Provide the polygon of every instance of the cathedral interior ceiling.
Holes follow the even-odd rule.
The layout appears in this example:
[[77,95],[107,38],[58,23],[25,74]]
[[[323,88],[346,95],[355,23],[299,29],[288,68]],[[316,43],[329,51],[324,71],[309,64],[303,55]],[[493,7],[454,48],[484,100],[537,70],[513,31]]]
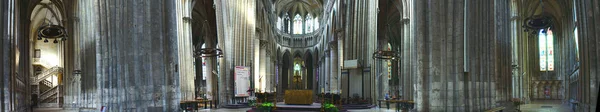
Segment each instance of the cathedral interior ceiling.
[[294,18],[291,16],[298,14],[302,15],[300,16],[304,16],[311,12],[311,15],[321,15],[323,11],[323,7],[324,3],[323,0],[277,0],[273,3],[275,3],[276,8],[275,8],[278,15],[281,16],[285,15],[285,13],[286,13],[290,14],[290,18]]
[[521,1],[523,5],[522,5],[517,9],[525,9],[526,12],[522,12],[524,17],[529,17],[535,15],[545,15],[549,16],[553,19],[553,23],[555,27],[560,27],[560,23],[564,20],[566,15],[565,12],[570,12],[570,10],[573,9],[569,7],[572,5],[559,5],[562,4],[571,4],[564,0],[544,0],[541,2],[538,0],[528,0],[526,1]]

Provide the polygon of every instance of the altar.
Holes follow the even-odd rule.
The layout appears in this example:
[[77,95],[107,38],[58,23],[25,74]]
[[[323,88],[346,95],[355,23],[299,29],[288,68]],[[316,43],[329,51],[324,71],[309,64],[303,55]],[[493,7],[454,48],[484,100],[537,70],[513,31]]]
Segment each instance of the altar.
[[294,66],[292,85],[293,85],[292,90],[285,90],[284,99],[284,103],[286,104],[307,105],[313,104],[313,90],[310,90],[306,87],[304,79],[305,75],[305,67],[301,67],[305,65],[304,64],[300,59],[296,59]]
[[285,93],[284,102],[285,104],[289,104],[306,105],[313,104],[313,91],[311,90],[286,90]]

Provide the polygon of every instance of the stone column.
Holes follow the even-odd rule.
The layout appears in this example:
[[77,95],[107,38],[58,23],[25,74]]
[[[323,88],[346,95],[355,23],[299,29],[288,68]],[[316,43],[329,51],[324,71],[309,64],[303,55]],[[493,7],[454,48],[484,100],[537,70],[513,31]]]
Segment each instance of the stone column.
[[[504,17],[494,18],[495,7],[504,5],[502,4],[495,4],[494,1],[469,1],[461,0],[439,1],[422,1],[416,0],[411,2],[413,12],[410,12],[411,34],[409,38],[404,39],[405,43],[416,43],[402,48],[409,53],[403,55],[402,60],[412,61],[409,63],[402,63],[402,66],[412,66],[407,68],[408,74],[414,74],[415,77],[409,75],[408,78],[416,81],[414,88],[416,93],[413,97],[416,103],[416,107],[417,111],[441,111],[451,109],[454,111],[482,111],[495,106],[497,99],[495,99],[497,90],[494,84],[500,79],[497,75],[503,66],[511,66],[500,62],[510,60],[496,59],[499,49],[510,49],[510,44],[505,44],[506,38],[498,38],[494,35],[504,35],[506,29],[502,27],[497,29],[488,25],[501,25]],[[406,82],[410,84],[410,80]]]
[[331,85],[332,85],[331,78],[332,77],[331,70],[331,65],[330,56],[329,56],[331,52],[329,51],[331,50],[327,49],[324,54],[325,56],[325,64],[324,69],[325,73],[324,71],[325,90],[326,92],[324,93],[330,93],[332,92]]
[[255,12],[256,0],[237,0],[233,1],[225,0],[215,0],[215,5],[217,21],[217,31],[219,46],[224,51],[224,57],[221,61],[220,79],[219,94],[221,95],[219,98],[219,106],[230,104],[233,97],[233,74],[235,66],[250,66],[252,60],[254,56],[252,52],[254,52],[253,44],[255,40],[256,27],[256,16]]
[[271,83],[272,78],[271,77],[271,68],[272,70],[270,55],[269,43],[266,43],[264,50],[265,52],[264,57],[261,58],[264,60],[264,66],[260,66],[264,68],[264,70],[265,70],[263,75],[264,79],[265,86],[264,88],[266,92],[270,92],[272,84]]
[[8,13],[13,11],[7,10],[10,5],[9,4],[14,1],[12,0],[2,0],[4,1],[0,1],[0,14],[3,15],[0,19],[0,111],[13,111],[10,107],[11,102],[10,93],[10,79],[11,69],[13,69],[12,65],[9,60],[10,59],[10,55],[11,53],[9,52],[12,45],[11,44],[12,39],[9,38],[9,33],[13,30],[8,28],[12,27],[11,26],[9,21],[7,20],[11,18],[9,18]]
[[329,87],[330,85],[330,91],[334,93],[338,93],[340,89],[338,88],[339,84],[339,71],[338,66],[339,68],[338,60],[339,62],[338,55],[338,46],[337,41],[332,41],[334,42],[330,42],[329,48],[330,50],[329,52],[331,64],[329,67],[330,67],[330,75],[328,78],[328,79],[330,82]]
[[73,107],[86,108],[98,108],[96,104],[98,93],[96,85],[99,81],[96,80],[97,73],[96,72],[96,47],[95,40],[99,35],[99,21],[100,17],[99,12],[99,1],[78,1],[75,9],[87,9],[85,10],[79,10],[75,11],[75,17],[80,18],[74,24],[77,28],[73,32],[78,35],[71,36],[73,37],[73,41],[77,41],[78,45],[77,50],[75,53],[77,58],[76,62],[79,67],[78,69],[81,70],[80,78],[79,82],[80,86],[78,94],[74,94],[76,106]]
[[179,81],[180,79],[181,95],[181,101],[188,101],[195,100],[195,90],[194,79],[196,78],[193,61],[194,61],[193,54],[193,49],[191,35],[191,23],[194,21],[191,19],[192,1],[190,0],[177,0],[176,2],[177,14],[176,12],[177,18],[177,31],[178,29],[177,38],[178,48],[177,52],[179,59],[179,65],[178,69],[180,72]]
[[[494,50],[496,51],[492,58],[493,61],[497,62],[495,72],[496,72],[492,79],[493,80],[492,84],[498,91],[491,94],[496,97],[494,98],[496,101],[508,101],[512,98],[513,90],[513,86],[510,86],[514,79],[511,78],[511,75],[505,75],[512,73],[512,63],[511,56],[513,56],[511,50],[512,48],[511,43],[511,27],[510,20],[511,16],[510,12],[510,1],[502,0],[494,0],[494,6],[495,24],[495,34],[493,35],[495,39],[495,46]],[[499,105],[499,104],[492,103],[492,106]],[[509,102],[502,102],[507,103]]]
[[600,61],[597,56],[599,55],[600,51],[600,47],[598,43],[600,42],[600,26],[597,25],[600,21],[599,17],[600,13],[599,9],[600,5],[597,0],[575,0],[575,4],[576,14],[577,20],[576,25],[578,29],[579,54],[580,62],[580,69],[579,80],[581,84],[579,87],[583,87],[579,91],[580,100],[581,106],[577,108],[583,109],[578,111],[596,111],[598,110],[596,106],[598,102],[596,99],[598,99],[598,87],[600,82],[598,74],[600,74]]
[[269,69],[270,73],[269,72],[270,77],[269,79],[270,85],[269,87],[271,92],[276,92],[277,89],[276,88],[277,85],[276,80],[277,80],[276,73],[276,68],[277,70],[276,63],[276,58],[272,55],[276,55],[277,54],[272,51],[269,53],[271,53],[269,57],[270,57]]
[[260,40],[260,56],[261,58],[259,60],[260,64],[259,68],[260,72],[260,74],[258,74],[259,86],[258,84],[259,89],[258,91],[262,92],[266,92],[267,84],[268,81],[267,80],[268,75],[267,74],[268,67],[267,66],[268,59],[264,57],[266,57],[267,56],[266,51],[267,44],[268,42],[264,40]]
[[[206,70],[202,70],[207,73],[206,80],[206,93],[207,99],[212,100],[217,99],[214,97],[217,97],[218,86],[217,67],[217,61],[218,57],[206,57]],[[215,48],[217,47],[215,41],[211,41],[217,38],[215,37],[208,37],[206,43],[205,42],[205,47],[210,49],[211,48]]]
[[275,76],[276,74],[276,82],[275,80],[276,90],[277,94],[283,94],[284,90],[283,92],[282,85],[283,85],[282,78],[282,60],[281,60],[282,58],[277,56],[277,58],[280,60],[277,60],[275,64],[276,64],[277,70]]
[[84,12],[78,13],[83,20],[92,21],[85,30],[81,30],[82,34],[88,35],[80,40],[83,46],[82,57],[85,57],[81,63],[83,72],[81,81],[91,85],[83,86],[84,102],[85,107],[99,109],[102,107],[108,107],[109,111],[116,111],[120,110],[133,111],[177,111],[180,99],[178,98],[180,88],[179,79],[177,47],[177,32],[176,5],[175,1],[91,1],[87,2],[82,2],[80,9],[87,9],[82,11],[89,11],[94,13]]
[[325,79],[325,77],[327,73],[325,71],[324,67],[326,66],[324,62],[325,59],[323,58],[320,59],[322,60],[318,62],[320,63],[319,70],[319,80],[320,82],[319,87],[319,91],[321,91],[321,93],[325,93],[326,85],[327,85]]
[[265,72],[264,76],[264,80],[263,80],[265,84],[265,92],[272,92],[270,91],[271,89],[271,67],[270,65],[271,61],[269,57],[268,59],[268,55],[270,55],[267,49],[265,53],[266,58],[265,56],[264,61],[264,63],[265,65],[261,67],[264,67]]

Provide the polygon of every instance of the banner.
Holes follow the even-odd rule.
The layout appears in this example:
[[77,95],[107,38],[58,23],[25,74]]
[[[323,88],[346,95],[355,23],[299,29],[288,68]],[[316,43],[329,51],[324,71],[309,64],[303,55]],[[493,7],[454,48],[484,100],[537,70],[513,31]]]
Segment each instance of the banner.
[[235,97],[240,97],[249,96],[248,92],[247,91],[250,87],[250,83],[249,79],[250,75],[250,69],[249,67],[241,66],[237,66],[236,65],[234,73],[235,72],[234,78],[235,82]]

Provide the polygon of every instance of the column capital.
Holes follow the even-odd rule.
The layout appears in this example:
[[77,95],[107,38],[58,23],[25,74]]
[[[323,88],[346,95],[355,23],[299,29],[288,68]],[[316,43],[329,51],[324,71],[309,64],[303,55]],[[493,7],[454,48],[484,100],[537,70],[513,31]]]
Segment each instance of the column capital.
[[331,41],[330,40],[328,48],[329,46],[330,49],[328,50],[338,50],[336,49],[337,47],[337,41]]
[[267,40],[261,40],[259,41],[260,47],[261,49],[265,49],[269,43]]
[[[271,49],[267,47],[265,47],[265,49],[267,57],[269,57],[270,59],[271,55]],[[267,46],[269,45],[264,45]],[[261,46],[262,48],[262,45]]]

